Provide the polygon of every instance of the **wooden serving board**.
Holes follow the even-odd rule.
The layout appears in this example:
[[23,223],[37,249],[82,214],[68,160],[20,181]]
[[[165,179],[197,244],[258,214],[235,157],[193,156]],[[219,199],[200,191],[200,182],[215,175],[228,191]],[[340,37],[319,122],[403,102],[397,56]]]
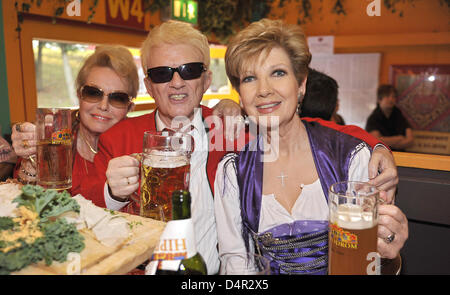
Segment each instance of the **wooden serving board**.
[[[134,269],[139,265],[150,258],[162,232],[164,230],[166,223],[148,218],[117,212],[128,220],[132,226],[131,231],[131,237],[122,245],[115,247],[109,247],[102,244],[96,239],[92,231],[85,229],[79,231],[85,238],[84,242],[85,246],[78,261],[81,261],[80,274],[85,275],[100,275],[125,274]],[[72,274],[76,260],[69,260],[63,263],[54,262],[48,267],[43,261],[29,266],[12,274],[21,275],[57,275]]]

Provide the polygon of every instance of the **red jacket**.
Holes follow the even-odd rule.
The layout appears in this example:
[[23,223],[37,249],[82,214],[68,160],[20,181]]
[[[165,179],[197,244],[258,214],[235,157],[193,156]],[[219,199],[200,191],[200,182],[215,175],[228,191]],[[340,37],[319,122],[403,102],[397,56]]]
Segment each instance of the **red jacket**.
[[353,125],[341,125],[334,123],[336,122],[324,120],[320,118],[303,117],[300,119],[310,122],[317,122],[322,125],[336,130],[343,133],[347,134],[360,139],[364,141],[373,148],[378,144],[382,144],[383,145],[390,150],[388,146],[367,132],[363,129],[357,126]]
[[[106,206],[104,200],[103,195],[95,194],[91,194],[92,188],[96,186],[94,185],[95,181],[101,181],[96,178],[97,172],[93,162],[91,162],[83,158],[80,154],[76,152],[74,159],[72,173],[72,187],[70,193],[74,196],[78,194],[82,194],[86,198],[89,196],[92,201],[98,206],[104,207]],[[101,183],[98,183],[98,187],[100,187]]]
[[[141,153],[143,148],[143,135],[145,131],[149,131],[156,130],[156,110],[152,113],[132,118],[128,118],[118,123],[102,134],[99,139],[98,144],[98,152],[94,159],[94,163],[97,173],[97,178],[86,179],[87,185],[91,186],[91,190],[82,192],[83,195],[94,202],[97,206],[106,207],[103,194],[104,186],[106,179],[106,171],[110,160],[117,157],[134,153]],[[206,169],[207,175],[211,190],[213,193],[215,175],[217,166],[221,159],[225,155],[226,151],[209,150]],[[209,133],[210,141],[213,145],[216,139],[211,137],[220,136],[224,141],[222,132],[213,132],[214,124],[211,125],[209,122],[205,122],[206,127],[212,127]],[[212,110],[206,107],[202,106],[202,114],[203,120],[212,115]]]

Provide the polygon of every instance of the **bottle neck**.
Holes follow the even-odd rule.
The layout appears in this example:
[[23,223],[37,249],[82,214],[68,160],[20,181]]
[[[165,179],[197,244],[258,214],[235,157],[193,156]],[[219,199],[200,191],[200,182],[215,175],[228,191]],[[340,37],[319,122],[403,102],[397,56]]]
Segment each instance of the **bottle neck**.
[[173,193],[172,204],[172,220],[176,220],[189,219],[191,218],[191,207],[190,209],[191,200],[190,195],[188,191],[177,191]]

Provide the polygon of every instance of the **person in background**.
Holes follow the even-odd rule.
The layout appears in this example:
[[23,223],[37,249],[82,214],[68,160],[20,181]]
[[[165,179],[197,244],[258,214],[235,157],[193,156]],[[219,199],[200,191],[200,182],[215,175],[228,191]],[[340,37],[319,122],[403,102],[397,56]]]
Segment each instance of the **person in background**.
[[[96,171],[93,160],[98,151],[97,144],[98,136],[126,117],[127,113],[133,109],[134,105],[131,99],[137,96],[138,88],[138,72],[132,55],[129,50],[121,46],[99,46],[85,61],[78,74],[76,81],[76,89],[79,102],[79,109],[73,113],[72,127],[73,137],[73,154],[72,195],[80,194],[87,196],[91,188]],[[14,150],[21,159],[17,166],[17,178],[28,183],[35,183],[36,177],[35,156],[36,152],[35,125],[29,122],[14,124],[12,138]],[[105,207],[103,197],[90,194],[94,203],[99,206]]]
[[387,144],[392,150],[403,151],[413,144],[414,138],[411,127],[399,108],[396,105],[396,100],[398,96],[397,91],[394,86],[386,84],[380,85],[377,91],[377,107],[370,115],[367,120],[365,129],[371,134]]
[[[281,21],[264,19],[252,24],[237,34],[228,45],[225,57],[227,75],[240,96],[242,106],[249,117],[259,128],[269,130],[261,133],[238,154],[229,153],[219,164],[215,184],[215,212],[222,272],[228,273],[246,264],[245,253],[259,251],[271,261],[272,274],[326,274],[328,252],[322,241],[327,241],[328,215],[329,209],[327,204],[328,188],[335,182],[347,180],[368,181],[368,165],[372,150],[364,141],[319,124],[301,120],[297,114],[298,101],[305,93],[308,67],[311,57],[303,32],[298,25],[286,25]],[[408,236],[408,225],[406,217],[384,191],[379,195],[387,204],[379,206],[378,241],[378,252],[384,257],[395,259]],[[275,153],[277,157],[266,162],[267,150]],[[268,124],[273,117],[278,118],[278,124]],[[287,247],[280,246],[279,240],[287,243]]]
[[304,96],[300,103],[299,115],[302,117],[319,117],[325,120],[330,120],[336,105],[337,99],[337,92],[338,86],[336,81],[323,73],[310,68],[308,70],[308,78],[306,82],[306,91]]
[[309,68],[308,73],[308,78],[306,84],[306,92],[300,104],[299,115],[302,117],[321,118],[325,120],[333,121],[340,125],[345,125],[345,123],[341,116],[337,114],[339,106],[338,97],[338,84],[333,78],[319,71]]
[[337,99],[337,101],[335,109],[331,118],[331,122],[332,121],[339,125],[346,125],[346,123],[343,117],[339,114],[338,115],[339,107],[339,99]]

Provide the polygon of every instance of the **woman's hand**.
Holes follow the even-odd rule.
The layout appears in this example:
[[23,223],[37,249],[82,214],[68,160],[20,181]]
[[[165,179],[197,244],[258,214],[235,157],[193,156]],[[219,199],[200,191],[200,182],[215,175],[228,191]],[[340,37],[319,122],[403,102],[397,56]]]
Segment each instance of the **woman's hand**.
[[[377,249],[379,254],[384,258],[394,259],[398,254],[408,237],[408,221],[404,213],[397,206],[389,204],[380,204],[378,209],[379,213],[378,226],[378,236]],[[380,192],[380,199],[387,200],[386,192]]]
[[118,199],[121,201],[126,201],[130,195],[138,189],[139,185],[139,161],[135,158],[131,156],[126,155],[109,160],[108,167],[106,173],[107,181],[113,198]]
[[36,178],[36,173],[37,173],[35,161],[34,163],[33,160],[26,158],[28,159],[22,159],[20,163],[20,168],[17,175],[17,178],[21,183],[26,184],[35,184],[37,179]]
[[36,137],[35,133],[36,127],[33,123],[25,122],[23,123],[18,123],[13,125],[11,138],[13,148],[17,156],[24,158],[35,155],[36,153]]

